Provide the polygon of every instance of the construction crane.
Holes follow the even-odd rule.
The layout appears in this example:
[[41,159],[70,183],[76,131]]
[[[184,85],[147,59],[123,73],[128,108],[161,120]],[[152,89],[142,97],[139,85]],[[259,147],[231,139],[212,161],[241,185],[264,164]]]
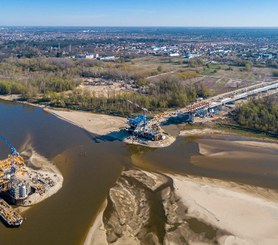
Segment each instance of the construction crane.
[[16,149],[4,136],[0,135],[0,139],[10,148],[11,152],[12,160],[11,165],[11,169],[10,173],[11,177],[9,182],[10,182],[11,186],[14,179],[14,177],[16,170],[14,163],[14,156],[18,156],[20,155]]
[[9,147],[11,151],[11,155],[14,156],[15,155],[19,156],[20,155],[17,151],[15,147],[12,146],[12,145],[4,136],[0,135],[0,139]]
[[133,105],[138,108],[142,109],[143,110],[144,120],[144,124],[146,124],[146,116],[147,112],[151,113],[149,110],[143,107],[142,107],[136,103],[129,100],[127,100],[127,102]]

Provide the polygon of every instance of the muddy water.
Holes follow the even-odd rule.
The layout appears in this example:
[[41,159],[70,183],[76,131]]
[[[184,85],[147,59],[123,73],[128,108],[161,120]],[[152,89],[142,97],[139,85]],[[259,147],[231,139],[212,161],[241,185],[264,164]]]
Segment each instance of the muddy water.
[[[64,177],[64,184],[61,190],[54,196],[28,210],[24,215],[27,219],[19,229],[9,229],[0,224],[0,244],[35,244],[82,244],[91,223],[108,191],[120,174],[122,168],[132,163],[137,166],[153,170],[162,170],[228,179],[274,188],[278,188],[277,176],[278,170],[278,165],[275,160],[277,156],[275,152],[265,152],[264,157],[259,159],[254,155],[257,151],[233,145],[226,145],[227,149],[249,154],[250,159],[246,161],[241,158],[220,158],[216,159],[199,155],[198,138],[180,138],[170,147],[163,149],[149,149],[138,146],[129,146],[121,142],[97,141],[92,135],[37,108],[5,102],[0,102],[0,134],[5,135],[14,146],[19,149],[28,138],[32,145],[38,153],[50,159],[60,170]],[[229,143],[229,139],[219,139],[221,142],[208,138],[206,144],[222,147],[221,140]],[[0,157],[5,158],[9,151],[5,145],[0,142]],[[255,172],[251,167],[252,163],[257,167]]]
[[[249,141],[249,138],[239,137],[190,137],[178,137],[175,143],[169,147],[164,149],[158,149],[154,150],[150,149],[145,150],[139,147],[133,149],[132,163],[137,166],[148,169],[155,169],[160,170],[215,178],[264,187],[278,190],[278,151],[273,149],[269,149],[258,147],[253,147],[237,144],[237,141]],[[209,148],[211,155],[206,156],[199,153],[199,144]]]
[[[61,190],[55,195],[43,202],[29,209],[23,216],[27,218],[23,225],[17,229],[9,229],[5,227],[0,223],[0,244],[79,244],[84,238],[86,232],[90,225],[92,220],[98,209],[100,204],[104,199],[108,191],[120,174],[123,165],[127,160],[128,155],[124,144],[109,142],[96,143],[91,136],[84,131],[50,115],[38,108],[8,103],[0,103],[0,134],[5,135],[14,146],[19,149],[24,144],[25,140],[29,138],[36,151],[50,159],[58,166],[64,177],[64,184]],[[9,151],[5,145],[0,142],[1,158],[5,158]]]

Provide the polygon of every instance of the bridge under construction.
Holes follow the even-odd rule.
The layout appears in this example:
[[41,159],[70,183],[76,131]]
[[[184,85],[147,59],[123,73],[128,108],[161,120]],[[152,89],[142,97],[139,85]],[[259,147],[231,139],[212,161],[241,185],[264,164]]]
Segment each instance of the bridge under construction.
[[163,130],[161,130],[160,125],[171,119],[179,118],[183,121],[193,123],[195,117],[199,117],[203,118],[212,115],[217,114],[221,111],[223,107],[230,104],[234,104],[235,102],[245,100],[251,97],[260,96],[264,97],[269,96],[273,94],[278,92],[278,81],[270,83],[266,83],[266,82],[250,86],[226,93],[215,96],[204,100],[201,98],[196,102],[189,105],[183,108],[176,110],[167,111],[156,115],[151,119],[146,119],[146,110],[144,110],[144,116],[140,116],[136,118],[131,118],[128,123],[130,124],[129,132],[137,137],[145,138],[147,140],[157,141],[166,139],[164,134],[163,136]]
[[248,98],[260,95],[264,96],[268,96],[278,92],[278,82],[272,83],[262,83],[237,90],[230,92],[222,94],[203,100],[193,103],[189,105],[184,108],[174,111],[167,111],[163,113],[156,115],[149,123],[161,123],[166,120],[173,117],[186,117],[190,119],[190,114],[192,117],[196,116],[205,115],[205,113],[212,114],[222,109],[222,107],[228,104],[232,104],[240,100],[244,100]]

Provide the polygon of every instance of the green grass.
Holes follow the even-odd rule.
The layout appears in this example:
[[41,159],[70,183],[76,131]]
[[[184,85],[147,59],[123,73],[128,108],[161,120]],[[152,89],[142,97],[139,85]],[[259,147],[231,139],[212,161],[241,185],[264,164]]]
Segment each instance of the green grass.
[[205,69],[201,74],[206,76],[210,76],[215,74],[218,72],[214,69]]

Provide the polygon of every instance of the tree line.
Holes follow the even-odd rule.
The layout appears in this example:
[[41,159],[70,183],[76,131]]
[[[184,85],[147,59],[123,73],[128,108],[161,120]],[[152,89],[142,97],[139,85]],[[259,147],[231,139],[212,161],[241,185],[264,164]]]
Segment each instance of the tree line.
[[245,127],[249,128],[273,133],[278,134],[278,106],[274,99],[268,98],[252,100],[251,101],[236,108],[234,117],[237,123]]
[[123,116],[129,116],[138,113],[142,113],[142,110],[128,103],[127,100],[130,100],[151,111],[162,111],[171,108],[178,108],[186,106],[186,105],[195,101],[197,97],[205,97],[209,96],[208,90],[202,86],[184,86],[182,83],[175,81],[170,82],[166,80],[153,84],[150,88],[147,94],[133,93],[119,94],[106,97],[98,97],[88,91],[80,90],[74,90],[71,94],[59,93],[48,93],[39,101],[43,103],[47,103],[52,106],[68,108],[72,109],[99,112],[110,114],[115,114]]

